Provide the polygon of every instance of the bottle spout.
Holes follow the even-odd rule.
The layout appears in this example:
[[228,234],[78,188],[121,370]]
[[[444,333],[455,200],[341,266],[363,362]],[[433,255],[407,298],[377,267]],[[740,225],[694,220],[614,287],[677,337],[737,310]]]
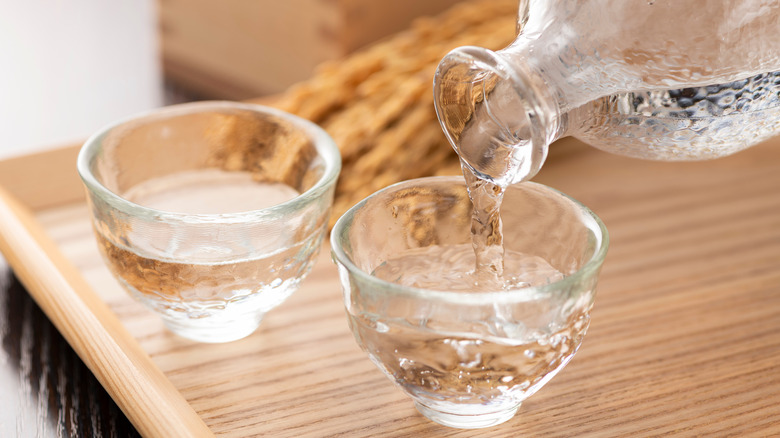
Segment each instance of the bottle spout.
[[478,177],[502,186],[506,186],[530,179],[538,172],[546,158],[554,114],[550,112],[550,102],[540,101],[540,94],[544,99],[546,88],[539,90],[538,81],[515,63],[511,64],[501,53],[478,47],[465,46],[455,49],[443,58],[437,69],[434,80],[434,102],[438,118],[447,138],[460,157],[462,165],[473,171]]

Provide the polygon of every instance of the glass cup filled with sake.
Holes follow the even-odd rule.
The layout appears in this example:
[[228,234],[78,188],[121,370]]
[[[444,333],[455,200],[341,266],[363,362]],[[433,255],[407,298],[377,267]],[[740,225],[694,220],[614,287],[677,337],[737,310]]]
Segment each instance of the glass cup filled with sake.
[[256,331],[264,315],[290,296],[309,272],[326,233],[335,185],[341,166],[339,151],[330,137],[318,126],[295,116],[262,106],[229,102],[202,102],[166,107],[125,120],[100,130],[85,143],[78,158],[78,170],[85,186],[98,248],[111,272],[131,295],[161,316],[166,326],[179,336],[202,342],[225,342],[240,339]]
[[499,424],[513,417],[523,401],[541,388],[572,359],[582,342],[590,320],[598,276],[608,247],[608,233],[602,221],[586,207],[563,193],[530,181],[506,187],[499,217],[489,224],[474,225],[475,212],[463,177],[432,177],[402,182],[379,191],[358,203],[338,220],[331,234],[332,254],[340,273],[349,324],[357,342],[386,376],[412,398],[418,410],[429,419],[446,426],[461,428],[481,428]]

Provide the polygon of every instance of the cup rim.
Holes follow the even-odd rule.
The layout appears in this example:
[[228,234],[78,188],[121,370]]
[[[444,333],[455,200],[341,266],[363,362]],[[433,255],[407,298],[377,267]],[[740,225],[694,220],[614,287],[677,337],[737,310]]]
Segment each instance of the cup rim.
[[[107,125],[89,137],[80,149],[77,160],[77,170],[86,188],[112,207],[139,217],[172,223],[197,224],[221,224],[254,222],[284,215],[301,208],[325,194],[336,181],[341,169],[341,154],[334,141],[324,129],[312,122],[295,115],[263,105],[228,101],[200,101],[162,107],[140,112]],[[324,162],[324,173],[310,188],[289,200],[266,208],[230,213],[180,213],[146,207],[128,200],[110,190],[97,179],[90,169],[90,164],[99,153],[102,140],[112,130],[124,124],[149,118],[163,118],[194,113],[206,110],[219,110],[222,109],[238,109],[267,114],[283,119],[304,132],[311,138],[313,145]]]
[[504,291],[472,292],[445,291],[404,286],[375,277],[355,265],[338,242],[344,235],[347,224],[352,222],[356,213],[371,199],[382,194],[422,182],[437,181],[459,184],[465,183],[465,178],[456,176],[435,176],[412,179],[393,184],[377,191],[354,205],[337,220],[330,234],[331,253],[335,262],[342,265],[353,275],[362,281],[376,286],[380,290],[390,293],[429,300],[475,305],[527,302],[563,290],[589,276],[597,274],[603,264],[609,245],[609,234],[602,220],[587,207],[575,199],[557,190],[545,185],[530,181],[519,183],[525,185],[536,186],[563,196],[573,202],[585,215],[593,220],[601,237],[598,248],[591,257],[581,268],[557,281],[543,285],[526,287]]

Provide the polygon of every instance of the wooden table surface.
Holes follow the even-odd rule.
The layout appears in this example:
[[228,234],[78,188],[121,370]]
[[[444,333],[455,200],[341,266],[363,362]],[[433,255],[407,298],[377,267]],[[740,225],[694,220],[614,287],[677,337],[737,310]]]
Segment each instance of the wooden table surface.
[[[25,165],[56,166],[43,156],[30,161],[0,162],[0,181],[38,211],[40,221],[119,318],[215,434],[226,436],[452,436],[456,437],[677,435],[684,436],[780,436],[780,137],[725,159],[693,163],[664,163],[643,161],[610,155],[569,139],[554,144],[547,164],[535,179],[581,200],[606,222],[612,242],[602,273],[589,331],[579,353],[559,375],[523,404],[516,417],[503,425],[478,431],[453,430],[431,423],[416,412],[410,401],[380,373],[354,343],[346,323],[336,271],[324,249],[316,267],[299,292],[267,317],[259,331],[244,340],[222,345],[196,344],[167,333],[155,317],[126,296],[103,267],[91,236],[86,208],[81,202],[76,175],[56,174],[57,184],[31,187],[23,181]],[[74,152],[68,149],[58,154],[59,167]]]

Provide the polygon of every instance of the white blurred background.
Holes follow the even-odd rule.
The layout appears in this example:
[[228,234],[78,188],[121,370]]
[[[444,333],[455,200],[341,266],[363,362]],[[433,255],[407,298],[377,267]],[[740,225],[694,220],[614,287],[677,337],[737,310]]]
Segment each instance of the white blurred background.
[[103,125],[136,112],[163,105],[162,77],[158,51],[155,0],[0,0],[0,158],[22,154],[83,140]]
[[281,93],[293,83],[307,79],[321,62],[340,58],[373,42],[407,27],[416,16],[437,14],[460,0],[346,0],[335,2],[309,0],[0,0],[0,159],[82,141],[104,125],[147,109],[190,100],[215,99],[239,100]]

